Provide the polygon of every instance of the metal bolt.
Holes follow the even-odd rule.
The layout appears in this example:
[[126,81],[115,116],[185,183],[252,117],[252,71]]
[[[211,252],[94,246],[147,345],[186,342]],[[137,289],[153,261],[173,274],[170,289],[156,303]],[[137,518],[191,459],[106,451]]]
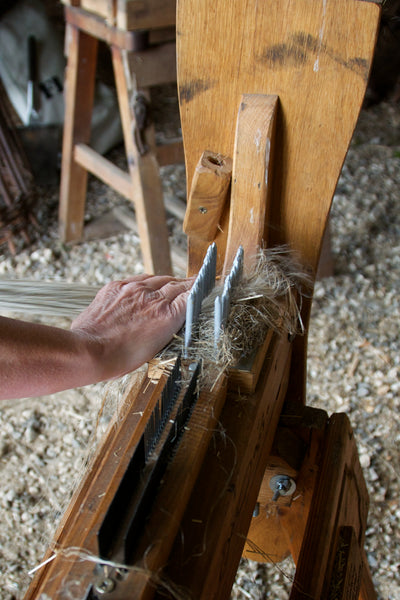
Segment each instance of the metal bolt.
[[113,591],[115,587],[115,583],[113,579],[107,577],[95,585],[95,591],[99,594],[104,594],[109,593]]
[[280,496],[292,495],[296,489],[296,485],[293,479],[286,475],[277,475],[272,477],[269,484],[271,489],[274,493],[272,500],[276,502]]

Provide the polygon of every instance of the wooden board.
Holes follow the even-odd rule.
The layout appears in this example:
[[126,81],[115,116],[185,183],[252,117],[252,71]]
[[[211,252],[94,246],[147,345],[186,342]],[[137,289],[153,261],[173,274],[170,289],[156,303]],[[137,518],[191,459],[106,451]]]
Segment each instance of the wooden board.
[[214,240],[217,246],[217,275],[221,274],[224,260],[228,229],[225,225],[229,212],[229,198],[232,170],[232,158],[215,153],[204,151],[196,167],[188,200],[186,213],[183,225],[183,229],[187,236],[188,246],[188,275],[190,276],[198,273],[200,269],[209,245]]
[[275,0],[236,2],[226,2],[222,0],[178,0],[177,25],[178,75],[182,125],[186,157],[188,186],[189,190],[196,164],[205,149],[233,156],[236,118],[242,94],[277,94],[280,105],[277,128],[277,155],[272,211],[268,237],[272,243],[288,243],[299,252],[304,262],[315,270],[326,219],[337,180],[356,122],[365,91],[373,53],[380,9],[374,4],[357,0]]
[[244,94],[241,98],[236,125],[233,159],[231,206],[228,237],[224,268],[225,273],[229,272],[239,245],[244,248],[244,271],[252,271],[256,258],[265,238],[264,230],[268,217],[268,198],[271,193],[271,182],[275,135],[275,131],[278,97],[273,95],[255,94]]
[[[295,578],[290,600],[302,600],[306,598],[348,600],[358,598],[363,572],[363,549],[368,509],[368,494],[359,461],[353,432],[347,416],[343,413],[333,414],[330,420],[324,444],[325,448],[321,465],[299,556]],[[352,540],[353,535],[343,528],[351,528],[354,532],[355,544]],[[342,570],[345,562],[346,571]]]
[[181,589],[190,590],[190,597],[203,600],[220,600],[229,598],[231,589],[245,541],[255,503],[284,399],[290,360],[290,344],[287,340],[274,336],[270,355],[267,359],[254,396],[243,396],[229,393],[219,420],[220,425],[211,444],[195,487],[167,566],[165,570],[165,576]]
[[[378,5],[360,0],[251,0],[226,3],[222,0],[178,0],[177,20],[178,87],[189,191],[197,162],[205,149],[233,157],[237,114],[242,94],[271,94],[279,97],[274,158],[275,163],[265,236],[267,245],[288,244],[299,256],[306,268],[316,273],[323,236],[335,187],[356,123],[367,85],[376,39],[380,13]],[[307,336],[294,340],[293,369],[289,384],[289,394],[304,402],[305,390],[305,360]],[[302,310],[302,320],[307,331],[311,301],[304,300]]]

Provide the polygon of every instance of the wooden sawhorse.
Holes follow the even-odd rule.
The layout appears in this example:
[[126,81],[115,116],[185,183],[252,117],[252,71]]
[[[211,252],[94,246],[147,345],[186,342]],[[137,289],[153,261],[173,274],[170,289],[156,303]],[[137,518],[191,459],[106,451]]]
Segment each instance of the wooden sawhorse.
[[[59,212],[60,237],[64,241],[79,241],[82,236],[88,171],[92,173],[118,192],[132,201],[135,209],[145,271],[152,273],[172,273],[166,221],[153,127],[148,115],[148,96],[150,87],[176,81],[175,36],[175,1],[142,3],[140,8],[132,2],[100,2],[81,1],[81,6],[65,6],[67,59],[65,113]],[[110,46],[129,172],[123,171],[89,147],[96,70],[98,39]],[[180,143],[163,146],[159,157],[160,163],[167,164],[180,161]]]

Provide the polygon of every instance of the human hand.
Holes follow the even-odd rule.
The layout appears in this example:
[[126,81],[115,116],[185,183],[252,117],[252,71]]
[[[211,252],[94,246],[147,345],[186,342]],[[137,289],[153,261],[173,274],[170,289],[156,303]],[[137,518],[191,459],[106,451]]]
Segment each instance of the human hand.
[[72,323],[71,330],[86,342],[98,373],[96,379],[107,379],[128,373],[149,360],[170,341],[173,336],[184,324],[187,297],[194,279],[179,279],[168,276],[139,275],[122,281],[116,281],[108,284],[100,290],[91,304]]

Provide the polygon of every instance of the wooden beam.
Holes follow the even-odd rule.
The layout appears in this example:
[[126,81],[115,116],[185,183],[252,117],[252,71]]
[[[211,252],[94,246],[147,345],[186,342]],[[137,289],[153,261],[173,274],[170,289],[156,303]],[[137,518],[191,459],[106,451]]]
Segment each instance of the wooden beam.
[[128,31],[135,29],[152,29],[168,27],[175,25],[176,19],[176,0],[117,0],[117,26]]
[[74,149],[74,158],[76,163],[97,177],[102,181],[114,189],[123,196],[130,199],[132,195],[132,184],[130,174],[126,172],[98,153],[89,146],[85,144],[77,144]]
[[60,237],[64,242],[80,240],[82,236],[87,183],[87,170],[74,161],[74,148],[77,143],[89,143],[90,138],[95,79],[95,75],[98,41],[93,37],[73,26],[67,25],[67,38],[69,43],[65,85],[65,111],[60,192],[59,219]]
[[231,203],[228,238],[224,267],[224,273],[228,273],[240,244],[244,248],[244,269],[251,269],[261,248],[266,245],[265,230],[267,226],[269,214],[268,202],[271,194],[272,162],[274,151],[275,126],[278,100],[276,95],[244,94],[241,99],[237,118],[233,160]]

